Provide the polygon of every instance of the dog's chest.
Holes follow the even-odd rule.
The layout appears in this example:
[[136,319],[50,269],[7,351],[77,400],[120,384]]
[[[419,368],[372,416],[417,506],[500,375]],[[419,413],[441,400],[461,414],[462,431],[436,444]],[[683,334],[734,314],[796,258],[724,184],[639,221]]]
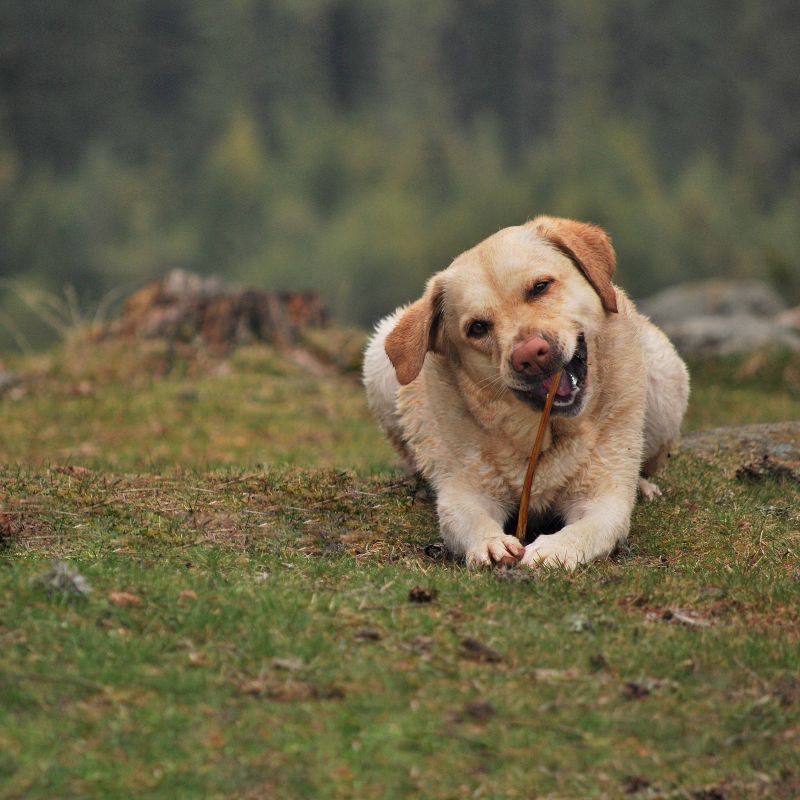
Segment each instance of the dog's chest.
[[[432,380],[402,388],[398,400],[398,410],[405,438],[413,452],[417,466],[434,485],[453,479],[463,486],[469,486],[478,494],[488,495],[512,510],[518,503],[539,419],[522,408],[501,404],[481,403],[479,398],[466,397],[453,389],[449,382]],[[553,437],[548,431],[532,489],[531,507],[535,512],[554,508],[564,489],[584,467],[587,455],[587,444],[580,435]]]
[[[579,443],[555,439],[548,433],[532,486],[530,507],[535,511],[546,511],[557,505],[560,496],[582,468],[586,453]],[[483,466],[478,468],[482,474],[481,487],[492,485],[492,496],[506,504],[515,506],[519,501],[533,443],[533,437],[525,450],[497,436],[486,436],[481,443],[479,458]]]

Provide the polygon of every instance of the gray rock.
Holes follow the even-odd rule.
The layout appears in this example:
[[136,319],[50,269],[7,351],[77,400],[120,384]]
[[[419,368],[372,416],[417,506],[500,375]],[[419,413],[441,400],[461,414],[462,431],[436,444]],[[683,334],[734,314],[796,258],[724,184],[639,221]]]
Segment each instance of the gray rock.
[[737,314],[730,316],[701,316],[660,324],[682,356],[697,359],[718,356],[745,354],[774,347],[781,347],[800,352],[800,332],[767,319],[745,314]]
[[21,382],[21,378],[18,374],[0,369],[0,394],[12,388]]
[[715,457],[720,454],[734,457],[743,461],[760,459],[766,456],[786,461],[800,461],[800,421],[786,422],[717,428],[691,433],[684,436],[679,447],[683,451],[706,457]]
[[67,598],[72,597],[85,597],[92,593],[92,589],[85,577],[62,560],[57,559],[52,562],[49,569],[35,578],[34,583],[49,593],[55,595],[61,595]]
[[780,313],[772,320],[778,325],[795,330],[800,332],[800,306],[798,306]]
[[726,317],[746,315],[763,318],[771,318],[783,311],[786,306],[779,294],[769,284],[758,281],[742,281],[712,280],[700,282],[682,284],[664,290],[637,302],[638,309],[648,316],[659,326],[680,322],[696,317]]

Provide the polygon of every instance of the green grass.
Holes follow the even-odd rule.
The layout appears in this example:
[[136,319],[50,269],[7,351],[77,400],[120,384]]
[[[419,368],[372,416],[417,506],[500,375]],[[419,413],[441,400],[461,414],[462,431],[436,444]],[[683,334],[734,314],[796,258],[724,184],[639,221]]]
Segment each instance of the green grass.
[[[636,510],[629,546],[612,560],[565,572],[468,573],[461,565],[432,559],[424,547],[438,539],[434,510],[374,430],[355,379],[316,377],[266,349],[252,348],[227,359],[192,359],[154,345],[138,352],[102,346],[68,349],[10,365],[26,374],[22,387],[1,399],[0,475],[0,798],[132,797],[297,798],[585,798],[650,797],[796,798],[800,792],[796,755],[800,740],[800,502],[796,489],[775,483],[743,484],[732,479],[733,462],[708,463],[681,454],[660,481],[666,497]],[[720,363],[696,372],[689,426],[800,417],[790,379],[793,362],[776,354],[748,376],[740,364]],[[79,569],[94,589],[86,599],[49,594],[37,581],[54,556]],[[417,585],[437,591],[431,603],[410,603],[409,591]],[[114,604],[120,590],[135,595],[139,604]],[[465,639],[479,640],[488,650],[466,650]],[[726,386],[740,393],[726,406]]]

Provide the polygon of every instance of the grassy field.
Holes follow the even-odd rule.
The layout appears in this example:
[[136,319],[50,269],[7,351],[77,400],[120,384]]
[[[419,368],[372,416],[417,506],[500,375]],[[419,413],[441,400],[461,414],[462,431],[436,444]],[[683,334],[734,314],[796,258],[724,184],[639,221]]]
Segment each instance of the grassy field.
[[[358,382],[253,346],[226,358],[182,352],[155,343],[139,348],[75,343],[53,353],[4,362],[24,379],[0,398],[0,798],[657,798],[795,798],[800,796],[800,501],[796,488],[776,483],[744,484],[733,479],[734,461],[710,463],[680,454],[661,482],[665,498],[636,510],[629,544],[611,560],[568,573],[520,570],[471,573],[441,556],[432,504],[415,480],[405,477],[369,418]],[[779,355],[696,367],[688,428],[800,418],[800,361]],[[93,590],[87,594],[51,587],[53,557],[80,571]]]

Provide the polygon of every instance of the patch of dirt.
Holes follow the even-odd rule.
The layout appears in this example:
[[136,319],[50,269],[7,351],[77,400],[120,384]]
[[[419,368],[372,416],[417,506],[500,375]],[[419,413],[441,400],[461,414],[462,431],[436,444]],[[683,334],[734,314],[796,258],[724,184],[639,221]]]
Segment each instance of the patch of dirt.
[[800,461],[800,421],[717,428],[691,433],[683,437],[679,449],[714,461],[719,455],[735,459],[739,463],[762,459],[767,457],[781,461]]
[[19,528],[16,520],[10,515],[0,509],[0,547],[9,545],[19,532]]
[[51,525],[32,510],[26,507],[27,503],[24,499],[12,498],[4,505],[0,504],[0,548],[13,545],[22,546],[26,549],[40,549],[45,545],[51,543],[53,536]]
[[345,698],[345,691],[339,686],[317,686],[309,682],[291,679],[286,681],[278,681],[271,677],[260,677],[254,679],[244,680],[238,684],[238,688],[241,693],[257,698],[264,697],[277,702],[299,702],[319,700],[339,700]]
[[735,473],[736,479],[757,482],[769,478],[774,478],[781,482],[793,482],[800,483],[800,460],[785,460],[766,454],[760,460],[747,463],[741,466]]
[[493,571],[493,576],[496,581],[501,582],[520,582],[522,583],[533,582],[537,580],[537,573],[529,567],[525,566],[517,566],[515,567],[496,567]]

